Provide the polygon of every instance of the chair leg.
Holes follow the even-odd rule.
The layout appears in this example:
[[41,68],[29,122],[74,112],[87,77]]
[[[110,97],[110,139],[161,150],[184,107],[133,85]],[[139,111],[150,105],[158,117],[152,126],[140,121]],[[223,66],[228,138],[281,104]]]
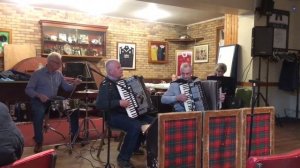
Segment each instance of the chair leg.
[[123,143],[124,138],[126,133],[123,131],[121,131],[118,138],[119,140],[119,142],[117,150],[120,151],[121,147]]
[[99,157],[101,153],[103,145],[104,145],[104,139],[106,138],[107,132],[109,130],[106,129],[102,134],[102,136],[100,140],[99,149],[98,147],[97,157]]

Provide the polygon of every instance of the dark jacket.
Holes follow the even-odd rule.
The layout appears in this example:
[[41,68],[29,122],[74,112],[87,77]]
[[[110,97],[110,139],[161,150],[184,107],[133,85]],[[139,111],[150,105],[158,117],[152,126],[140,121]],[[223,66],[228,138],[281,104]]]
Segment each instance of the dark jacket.
[[9,113],[9,111],[6,105],[0,102],[0,157],[0,166],[6,165],[11,163],[21,158],[23,152],[24,142],[23,136],[16,126],[11,117]]
[[102,110],[104,113],[105,120],[108,121],[110,118],[110,116],[116,113],[122,113],[127,114],[126,109],[120,106],[119,102],[121,99],[121,98],[116,85],[114,81],[111,80],[106,77],[101,83],[99,88],[99,92],[96,101],[96,108]]

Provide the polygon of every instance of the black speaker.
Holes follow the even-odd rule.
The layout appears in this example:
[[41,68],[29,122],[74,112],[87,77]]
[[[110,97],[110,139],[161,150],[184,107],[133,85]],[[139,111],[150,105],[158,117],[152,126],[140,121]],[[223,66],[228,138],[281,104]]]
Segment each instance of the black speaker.
[[253,57],[258,56],[266,57],[268,56],[272,56],[273,52],[273,45],[274,33],[274,29],[273,27],[257,26],[252,29],[252,51],[251,49],[252,55]]

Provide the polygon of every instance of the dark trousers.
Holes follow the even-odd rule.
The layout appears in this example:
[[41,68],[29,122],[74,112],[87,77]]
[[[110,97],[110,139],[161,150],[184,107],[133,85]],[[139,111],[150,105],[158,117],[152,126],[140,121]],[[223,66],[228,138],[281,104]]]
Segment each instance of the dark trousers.
[[141,116],[137,118],[129,118],[127,114],[117,113],[111,115],[108,124],[112,127],[120,129],[126,132],[126,135],[124,139],[123,144],[118,157],[123,160],[125,160],[129,161],[131,156],[134,151],[138,150],[140,146],[142,141],[145,139],[143,135],[141,130],[141,126],[147,123],[151,123],[154,119],[153,117],[145,115]]
[[[34,139],[37,144],[42,144],[43,142],[43,122],[45,115],[45,114],[49,112],[49,108],[51,104],[51,102],[43,103],[38,99],[35,98],[31,100],[31,107],[33,115],[32,118],[34,133]],[[71,134],[74,135],[76,134],[79,128],[79,115],[78,111],[74,111],[70,116]]]

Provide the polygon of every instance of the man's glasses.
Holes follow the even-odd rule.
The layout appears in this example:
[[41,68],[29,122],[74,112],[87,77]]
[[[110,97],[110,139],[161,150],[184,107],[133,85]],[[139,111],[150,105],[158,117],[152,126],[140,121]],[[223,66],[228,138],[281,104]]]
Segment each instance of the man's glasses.
[[57,65],[61,65],[63,63],[60,61],[51,60],[51,62],[55,63]]

